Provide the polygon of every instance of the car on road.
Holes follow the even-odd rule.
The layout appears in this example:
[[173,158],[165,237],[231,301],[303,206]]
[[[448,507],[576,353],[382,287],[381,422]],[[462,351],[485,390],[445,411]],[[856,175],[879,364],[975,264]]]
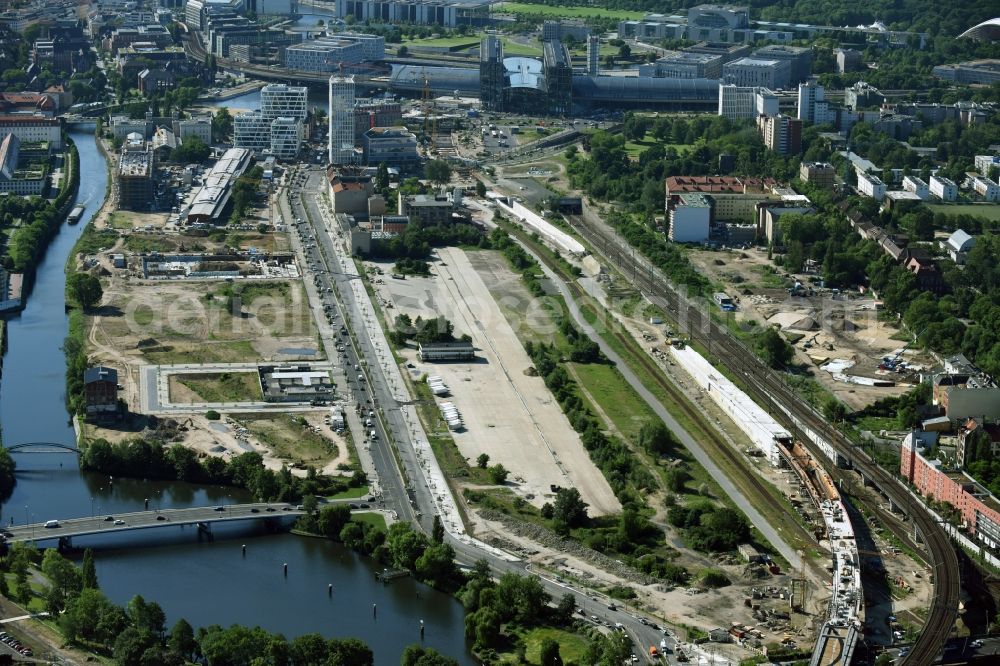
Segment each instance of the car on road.
[[252,513],[259,513],[259,509],[255,508],[251,508],[250,511]]
[[265,508],[266,512],[273,512],[276,510],[272,507],[269,506]]
[[983,646],[983,641],[978,639],[970,642],[970,646],[974,648],[979,648]]
[[114,525],[124,525],[126,524],[124,520],[120,519],[116,519],[115,521],[114,519]]
[[213,510],[217,512],[221,512],[225,511],[225,507],[223,506],[216,506]]
[[156,520],[159,521],[163,521],[167,520],[166,516],[162,515],[157,515]]
[[105,522],[110,522],[114,520],[114,517],[110,515],[108,517],[107,515],[104,519]]

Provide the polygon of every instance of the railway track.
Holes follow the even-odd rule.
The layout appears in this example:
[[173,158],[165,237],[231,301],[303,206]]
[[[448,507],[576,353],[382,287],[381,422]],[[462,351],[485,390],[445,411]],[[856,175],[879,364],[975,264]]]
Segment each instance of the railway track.
[[[680,410],[694,427],[688,431],[709,448],[713,454],[722,457],[733,468],[739,469],[745,467],[745,462],[740,459],[740,454],[712,427],[704,422],[704,415],[699,412],[688,396],[675,385],[649,356],[643,352],[633,353],[634,339],[617,324],[608,328],[612,334],[626,350],[626,355],[632,358]],[[789,508],[781,504],[767,488],[762,480],[756,474],[750,473],[743,478],[748,483],[756,497],[765,503],[767,507],[757,507],[777,515],[784,515]],[[550,266],[561,278],[579,303],[590,297],[569,273],[561,266],[555,264]],[[798,522],[793,520],[788,524],[798,531],[798,537],[805,541],[814,542],[813,538]],[[529,246],[537,246],[537,242],[524,233],[517,231],[518,239]]]
[[[919,499],[912,495],[906,486],[881,467],[824,419],[773,371],[762,363],[755,354],[713,320],[706,310],[682,296],[646,261],[604,224],[594,224],[582,216],[569,216],[568,220],[578,233],[609,260],[615,260],[625,276],[631,274],[633,284],[654,304],[662,308],[671,318],[684,325],[686,335],[703,344],[732,372],[740,376],[751,394],[778,414],[785,414],[821,436],[855,469],[876,486],[879,491],[909,516],[915,529],[923,539],[933,575],[934,594],[924,627],[903,663],[907,666],[923,666],[931,664],[942,649],[953,628],[958,612],[960,573],[957,555],[947,535]],[[805,435],[804,429],[793,422],[792,427],[815,456],[826,457]]]

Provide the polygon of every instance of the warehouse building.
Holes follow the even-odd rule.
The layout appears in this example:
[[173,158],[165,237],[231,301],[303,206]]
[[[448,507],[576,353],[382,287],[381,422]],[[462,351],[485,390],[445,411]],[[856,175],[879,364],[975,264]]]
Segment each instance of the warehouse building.
[[470,361],[475,359],[475,349],[471,342],[459,341],[455,342],[439,343],[418,344],[418,355],[421,361],[428,362]]
[[225,222],[224,214],[228,206],[232,192],[232,188],[238,178],[248,169],[252,162],[252,151],[242,148],[228,149],[203,178],[203,185],[194,200],[187,217],[188,223],[200,223],[219,224]]

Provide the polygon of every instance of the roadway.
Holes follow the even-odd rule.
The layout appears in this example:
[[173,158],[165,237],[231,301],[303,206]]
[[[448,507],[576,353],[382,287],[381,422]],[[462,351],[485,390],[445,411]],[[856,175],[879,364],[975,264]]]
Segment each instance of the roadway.
[[112,515],[106,515],[69,519],[52,518],[58,527],[46,527],[50,522],[5,527],[3,531],[7,542],[23,542],[125,532],[142,529],[265,518],[304,515],[304,511],[288,503],[251,503],[220,505],[213,507],[200,507],[143,511]]
[[819,435],[841,456],[911,518],[913,527],[920,533],[926,546],[932,568],[935,591],[925,624],[918,639],[902,662],[908,666],[931,664],[951,633],[957,615],[960,589],[960,573],[956,554],[947,535],[928,512],[922,502],[912,496],[904,484],[856,447],[784,382],[780,374],[764,365],[751,350],[730,336],[727,330],[707,315],[711,304],[693,302],[603,221],[586,216],[572,216],[570,221],[575,230],[597,251],[621,270],[651,303],[658,306],[678,324],[683,334],[701,343],[732,372],[743,379],[746,389],[762,404],[785,416],[817,459],[830,459],[805,433],[810,430]]

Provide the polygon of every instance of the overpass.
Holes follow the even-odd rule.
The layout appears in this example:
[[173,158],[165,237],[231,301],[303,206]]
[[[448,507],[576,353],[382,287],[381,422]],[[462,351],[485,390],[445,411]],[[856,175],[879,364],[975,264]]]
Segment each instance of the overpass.
[[53,539],[68,540],[74,537],[121,533],[139,530],[177,526],[196,525],[200,531],[211,533],[211,524],[259,519],[279,519],[283,517],[305,515],[305,511],[287,503],[250,503],[176,509],[154,510],[62,520],[55,516],[49,521],[56,520],[59,527],[46,527],[46,522],[3,528],[8,543]]

